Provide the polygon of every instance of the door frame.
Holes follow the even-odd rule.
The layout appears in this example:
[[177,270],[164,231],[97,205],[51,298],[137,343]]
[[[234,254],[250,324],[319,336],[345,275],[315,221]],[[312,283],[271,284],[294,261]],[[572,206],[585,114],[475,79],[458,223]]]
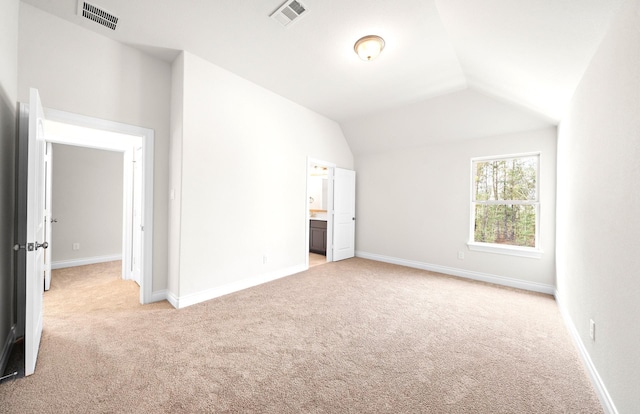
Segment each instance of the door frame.
[[[140,304],[152,303],[153,291],[153,274],[152,270],[153,258],[153,210],[154,178],[153,174],[154,168],[154,133],[151,129],[92,117],[44,107],[46,120],[92,129],[140,137],[142,142],[143,161],[142,176],[142,202],[141,221],[143,230],[140,287]],[[125,152],[125,160],[127,160],[127,151],[120,146],[116,145],[109,146],[96,140],[86,139],[80,140],[69,138],[48,136],[44,138],[49,142]],[[125,239],[129,240],[123,231],[123,259],[132,251]],[[127,278],[129,274],[124,267],[125,265],[123,260],[123,274]],[[123,218],[125,228],[129,220],[125,214]],[[124,191],[127,192],[127,186],[125,182]],[[125,162],[125,170],[128,168]]]
[[326,261],[329,262],[333,261],[333,182],[334,170],[337,164],[309,157],[307,157],[306,180],[305,215],[306,224],[305,227],[306,242],[305,267],[309,269],[309,235],[310,231],[309,226],[309,220],[311,219],[309,210],[310,184],[310,175],[312,166],[316,165],[324,167],[327,167],[328,180],[327,197],[327,240]]

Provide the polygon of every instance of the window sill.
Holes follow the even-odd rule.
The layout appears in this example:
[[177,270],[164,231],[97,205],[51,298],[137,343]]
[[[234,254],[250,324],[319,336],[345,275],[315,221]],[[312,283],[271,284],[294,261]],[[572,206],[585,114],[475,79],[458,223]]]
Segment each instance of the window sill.
[[468,242],[467,244],[470,250],[475,251],[479,251],[499,254],[516,256],[541,259],[543,251],[539,249],[505,245],[485,243]]

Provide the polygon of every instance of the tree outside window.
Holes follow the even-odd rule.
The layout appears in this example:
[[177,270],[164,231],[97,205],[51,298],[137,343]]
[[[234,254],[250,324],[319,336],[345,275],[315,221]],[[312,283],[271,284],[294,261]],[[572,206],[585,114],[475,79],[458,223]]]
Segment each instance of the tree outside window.
[[472,227],[473,242],[533,248],[538,248],[539,193],[538,189],[539,163],[539,154],[530,154],[521,156],[497,157],[489,159],[472,159],[473,183],[472,206],[473,218]]

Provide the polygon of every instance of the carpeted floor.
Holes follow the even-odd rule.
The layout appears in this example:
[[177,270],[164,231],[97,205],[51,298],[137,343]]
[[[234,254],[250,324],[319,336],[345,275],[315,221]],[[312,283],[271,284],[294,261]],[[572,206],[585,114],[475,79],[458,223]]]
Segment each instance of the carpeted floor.
[[603,413],[552,297],[361,259],[353,259],[314,267],[305,272],[177,311],[166,302],[139,306],[137,285],[118,279],[120,262],[55,271],[51,290],[45,294],[45,325],[36,374],[0,385],[0,412],[23,413],[101,412],[118,413],[191,413],[200,412],[243,413]]

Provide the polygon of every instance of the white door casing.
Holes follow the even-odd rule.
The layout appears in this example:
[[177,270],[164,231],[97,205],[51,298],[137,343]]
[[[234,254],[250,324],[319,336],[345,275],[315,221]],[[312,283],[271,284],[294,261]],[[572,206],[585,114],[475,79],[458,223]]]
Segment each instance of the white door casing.
[[52,248],[51,239],[52,241],[52,158],[53,145],[50,143],[46,143],[45,162],[45,212],[45,240],[48,246],[44,253],[44,290],[47,291],[50,289],[51,281]]
[[355,253],[355,180],[356,175],[355,171],[338,168],[334,168],[334,175],[333,191],[334,213],[333,246],[333,261],[337,261],[354,257]]
[[[141,304],[149,303],[160,298],[154,297],[152,289],[153,237],[153,196],[154,188],[153,184],[154,158],[154,131],[150,129],[81,115],[53,109],[46,108],[47,120],[56,123],[99,131],[104,131],[118,135],[122,134],[142,138],[142,150],[140,168],[141,190],[142,194],[140,198],[140,225],[144,230],[140,232],[140,254],[137,259],[137,264],[140,268],[139,279]],[[49,130],[47,141],[69,145],[125,152],[125,160],[132,160],[135,148],[127,143],[123,144],[122,140],[116,143],[111,136],[106,141],[104,137],[87,140],[87,136],[78,136],[74,133],[63,136],[53,134]],[[124,203],[123,212],[125,219],[123,225],[123,238],[130,242],[123,242],[123,275],[129,279],[133,279],[131,272],[132,266],[125,258],[131,258],[133,242],[130,237],[133,233],[125,222],[133,223],[131,211],[133,201]],[[127,179],[127,169],[132,173],[133,168],[125,167],[125,192],[127,197],[132,194],[133,178]]]
[[27,193],[27,216],[26,225],[27,229],[26,278],[25,352],[25,375],[34,374],[43,326],[44,257],[46,247],[45,240],[46,217],[45,212],[45,177],[46,171],[44,162],[46,145],[44,137],[44,112],[37,89],[30,89],[29,122],[28,132],[29,136],[28,154]]

